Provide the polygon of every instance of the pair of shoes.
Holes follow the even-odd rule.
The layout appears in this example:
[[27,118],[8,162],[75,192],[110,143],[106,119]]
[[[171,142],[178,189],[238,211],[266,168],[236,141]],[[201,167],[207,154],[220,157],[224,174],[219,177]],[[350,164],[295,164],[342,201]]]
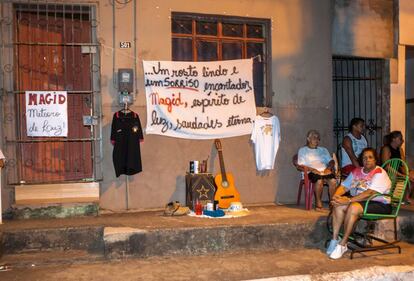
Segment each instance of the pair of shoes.
[[168,204],[166,204],[164,212],[164,216],[179,216],[184,215],[189,213],[190,211],[188,207],[181,207],[179,202],[177,201],[173,202],[169,202]]
[[12,270],[11,266],[7,264],[0,264],[0,272],[3,271],[8,271]]
[[179,209],[180,205],[181,204],[177,201],[173,202],[169,202],[165,207],[164,214],[166,216],[171,216]]
[[327,248],[326,253],[328,256],[331,255],[334,250],[340,241],[341,240],[337,240],[333,239],[332,240],[331,239]]
[[343,255],[348,249],[346,245],[344,246],[340,245],[342,244],[337,244],[335,248],[332,253],[331,253],[329,257],[332,259],[338,259],[342,257]]

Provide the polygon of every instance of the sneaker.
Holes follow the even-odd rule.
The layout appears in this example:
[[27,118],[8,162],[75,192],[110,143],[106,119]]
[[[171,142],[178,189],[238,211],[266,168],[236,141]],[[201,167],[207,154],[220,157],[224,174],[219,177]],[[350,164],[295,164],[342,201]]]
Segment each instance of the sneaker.
[[333,239],[332,240],[331,239],[327,248],[326,253],[328,256],[331,255],[331,254],[334,250],[340,241],[341,240],[337,240]]
[[329,257],[332,259],[338,259],[342,257],[343,255],[348,249],[346,245],[344,246],[343,246],[339,244],[338,243],[334,250],[330,255]]

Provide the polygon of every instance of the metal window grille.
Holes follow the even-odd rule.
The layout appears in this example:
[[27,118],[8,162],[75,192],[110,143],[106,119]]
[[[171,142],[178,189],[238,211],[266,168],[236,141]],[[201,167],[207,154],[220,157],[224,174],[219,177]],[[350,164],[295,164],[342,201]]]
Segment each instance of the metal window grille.
[[256,101],[256,106],[270,106],[271,102],[271,94],[270,51],[270,21],[265,19],[258,19],[226,16],[193,14],[173,12],[172,15],[172,59],[184,61],[205,61],[237,59],[254,58],[253,69],[253,78]]
[[365,120],[366,129],[365,134],[369,146],[379,149],[382,145],[383,135],[389,123],[388,119],[387,100],[387,80],[385,74],[385,60],[379,59],[340,57],[333,57],[333,83],[334,105],[334,135],[338,150],[340,149],[343,138],[348,132],[348,125],[352,118],[359,117]]

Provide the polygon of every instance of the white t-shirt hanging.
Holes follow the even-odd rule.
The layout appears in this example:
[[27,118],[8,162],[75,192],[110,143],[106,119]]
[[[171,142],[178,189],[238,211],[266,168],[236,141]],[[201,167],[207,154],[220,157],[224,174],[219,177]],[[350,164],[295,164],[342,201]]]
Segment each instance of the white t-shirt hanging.
[[251,139],[254,144],[255,152],[255,157],[257,170],[262,170],[273,169],[276,156],[281,138],[280,135],[280,126],[279,119],[275,116],[267,117],[263,117],[259,115],[255,118]]

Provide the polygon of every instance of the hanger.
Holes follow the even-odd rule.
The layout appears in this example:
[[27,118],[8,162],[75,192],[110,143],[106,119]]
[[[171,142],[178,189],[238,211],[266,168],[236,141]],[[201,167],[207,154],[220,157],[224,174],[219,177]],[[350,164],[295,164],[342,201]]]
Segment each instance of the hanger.
[[267,107],[265,107],[264,110],[260,115],[262,117],[270,117],[274,115],[270,112],[269,113],[269,108]]
[[250,57],[254,60],[258,59],[257,60],[257,62],[261,63],[262,62],[262,58],[261,54],[258,54],[256,55],[252,57]]
[[124,108],[120,111],[125,114],[127,113],[130,113],[131,111],[128,106],[128,104],[129,103],[125,102],[125,105]]

